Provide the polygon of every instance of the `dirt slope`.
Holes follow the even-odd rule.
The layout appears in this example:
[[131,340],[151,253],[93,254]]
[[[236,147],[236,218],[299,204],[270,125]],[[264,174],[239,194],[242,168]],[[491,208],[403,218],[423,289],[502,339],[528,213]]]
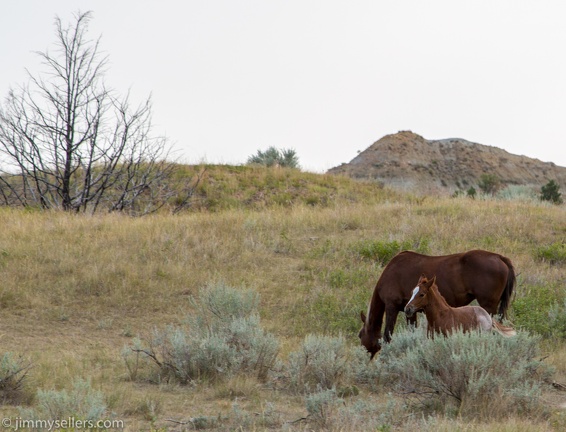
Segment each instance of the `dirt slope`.
[[495,175],[505,185],[525,185],[539,188],[550,180],[555,180],[560,186],[562,190],[566,189],[566,168],[558,166],[551,162],[543,162],[539,160],[512,154],[496,147],[473,143],[463,139],[428,140],[419,135],[409,131],[402,131],[395,134],[385,136],[360,153],[351,161],[329,170],[327,173],[345,175],[355,178],[374,179],[384,184],[409,190],[428,191],[441,191],[452,192],[459,189],[465,190],[472,186],[476,187],[483,173]]

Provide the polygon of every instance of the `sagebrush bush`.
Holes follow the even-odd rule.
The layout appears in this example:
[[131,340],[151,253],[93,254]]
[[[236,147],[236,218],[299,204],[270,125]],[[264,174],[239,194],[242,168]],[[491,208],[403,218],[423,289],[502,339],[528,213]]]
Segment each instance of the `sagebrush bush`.
[[328,390],[334,388],[348,380],[351,374],[349,363],[351,356],[345,338],[341,336],[336,337],[315,335],[311,334],[306,336],[299,350],[290,353],[288,361],[288,372],[291,389],[298,392],[319,390]]
[[248,317],[257,314],[259,303],[259,294],[253,290],[245,289],[238,289],[228,286],[221,282],[207,285],[199,291],[198,297],[191,297],[191,303],[197,312],[196,314],[190,314],[187,318],[188,324],[194,332],[217,332],[235,319]]
[[305,407],[308,414],[307,418],[310,424],[328,431],[359,431],[363,430],[386,431],[393,430],[394,426],[401,424],[407,416],[407,410],[403,403],[395,399],[390,395],[381,395],[378,399],[365,397],[348,399],[340,397],[339,393],[334,389],[320,390],[305,396]]
[[21,357],[16,358],[12,353],[5,353],[0,360],[0,401],[12,403],[21,401],[23,397],[25,382],[27,378],[27,374],[31,366],[32,365]]
[[76,380],[73,385],[71,391],[61,390],[38,390],[36,397],[36,407],[31,409],[20,409],[20,417],[27,420],[66,420],[70,418],[77,420],[95,422],[103,420],[107,410],[107,405],[103,393],[93,389],[90,382],[85,380]]
[[305,403],[309,418],[310,421],[321,427],[326,427],[332,412],[337,409],[342,400],[337,397],[335,389],[325,389],[314,393],[308,394],[305,398]]
[[352,431],[358,431],[367,430],[385,432],[393,431],[395,426],[402,424],[408,416],[406,408],[402,402],[394,399],[391,395],[380,395],[378,400],[366,398],[362,399],[349,401],[340,405],[336,413],[336,418],[331,418],[332,430],[341,431],[347,430]]
[[381,373],[381,366],[379,361],[369,361],[369,354],[365,347],[357,345],[351,348],[351,354],[350,367],[353,381],[357,384],[367,386],[372,392],[377,392],[379,388]]
[[[250,412],[242,408],[236,400],[232,405],[232,412],[233,416],[230,420],[228,425],[222,425],[225,427],[221,430],[238,430],[245,431],[272,430],[281,430],[284,423],[284,421],[281,417],[282,414],[276,410],[274,404],[270,402],[265,402],[262,406],[261,412]],[[195,429],[201,429],[210,428],[215,425],[203,425],[204,427],[199,427],[195,423]],[[218,421],[218,416],[214,418]]]
[[539,338],[523,332],[514,337],[504,338],[497,334],[456,332],[449,337],[426,338],[422,324],[420,329],[403,331],[396,334],[391,343],[385,345],[380,353],[379,360],[383,366],[384,386],[390,386],[404,396],[418,401],[421,406],[432,411],[443,411],[449,415],[451,409],[459,415],[486,419],[513,413],[530,415],[542,411],[541,389],[552,373],[551,369],[539,360]]
[[163,330],[156,330],[151,338],[145,342],[137,339],[122,352],[132,380],[136,378],[140,353],[158,367],[157,380],[168,380],[173,379],[183,384],[202,379],[211,379],[226,378],[238,373],[246,373],[255,375],[262,380],[266,379],[269,371],[275,363],[279,348],[279,342],[276,337],[261,328],[258,312],[259,296],[255,292],[248,290],[239,290],[220,284],[209,285],[200,291],[199,296],[192,301],[195,310],[187,319],[186,325],[181,327],[170,326]]

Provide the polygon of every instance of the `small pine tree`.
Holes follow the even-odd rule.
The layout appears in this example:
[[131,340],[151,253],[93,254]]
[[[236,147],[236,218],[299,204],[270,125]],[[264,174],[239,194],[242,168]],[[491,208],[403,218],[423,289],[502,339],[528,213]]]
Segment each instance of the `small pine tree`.
[[466,193],[468,197],[474,199],[476,196],[476,190],[472,185],[467,191]]
[[270,147],[265,151],[258,150],[257,154],[250,156],[246,162],[249,164],[263,165],[269,167],[276,166],[292,168],[299,168],[298,157],[294,149],[285,149],[279,150],[274,147]]
[[549,201],[555,204],[562,204],[563,202],[562,197],[561,199],[560,187],[554,180],[550,180],[547,184],[541,187],[541,192],[540,199],[544,201]]

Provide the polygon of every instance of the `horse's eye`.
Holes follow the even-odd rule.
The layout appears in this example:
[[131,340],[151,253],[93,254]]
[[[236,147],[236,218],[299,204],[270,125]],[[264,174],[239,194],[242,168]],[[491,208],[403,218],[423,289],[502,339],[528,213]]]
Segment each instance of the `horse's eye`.
[[425,295],[426,294],[422,293],[421,292],[420,297],[424,297]]

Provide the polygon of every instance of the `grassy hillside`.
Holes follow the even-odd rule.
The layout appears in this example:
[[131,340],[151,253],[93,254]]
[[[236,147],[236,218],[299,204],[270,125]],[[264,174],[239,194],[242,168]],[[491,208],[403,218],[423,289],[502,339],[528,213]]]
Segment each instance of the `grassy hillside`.
[[368,181],[354,182],[349,178],[333,175],[325,175],[303,172],[295,169],[275,168],[256,166],[198,165],[199,166],[179,166],[177,172],[178,188],[182,189],[190,177],[189,184],[196,185],[189,210],[215,211],[240,209],[257,210],[275,207],[290,207],[296,205],[305,205],[317,207],[324,207],[338,203],[349,204],[362,202],[367,204],[381,202],[385,200],[400,200],[408,199],[390,189],[385,189],[377,183]]
[[[20,416],[22,408],[39,410],[42,399],[37,390],[72,390],[75,380],[88,380],[92,389],[99,391],[114,418],[124,420],[128,430],[193,430],[197,424],[187,419],[208,415],[218,420],[200,426],[213,430],[316,429],[349,430],[346,422],[313,423],[308,419],[291,423],[306,416],[305,395],[291,392],[274,378],[262,381],[244,374],[217,381],[203,379],[188,385],[163,380],[133,379],[122,358],[123,346],[131,346],[137,337],[148,342],[155,330],[185,324],[187,317],[198,313],[193,300],[205,286],[222,284],[259,293],[261,326],[280,340],[279,362],[285,363],[309,334],[345,337],[347,345],[358,346],[359,311],[365,309],[384,264],[382,250],[398,246],[421,250],[431,254],[446,254],[480,247],[511,257],[518,271],[518,288],[511,312],[516,328],[543,335],[542,346],[546,363],[556,368],[555,381],[566,383],[566,297],[565,208],[536,202],[411,197],[343,178],[290,171],[234,167],[224,171],[210,166],[198,189],[199,210],[176,215],[160,214],[137,219],[115,215],[85,216],[0,209],[0,265],[3,275],[0,290],[1,353],[10,352],[33,364],[16,399],[4,392],[3,418]],[[551,409],[538,417],[519,416],[474,424],[468,420],[441,416],[424,421],[408,410],[388,426],[392,430],[416,427],[426,430],[558,430],[566,424],[566,414],[558,406],[566,401],[566,395],[547,386],[545,396]],[[378,386],[357,386],[347,405],[367,400],[382,403],[389,390]]]

